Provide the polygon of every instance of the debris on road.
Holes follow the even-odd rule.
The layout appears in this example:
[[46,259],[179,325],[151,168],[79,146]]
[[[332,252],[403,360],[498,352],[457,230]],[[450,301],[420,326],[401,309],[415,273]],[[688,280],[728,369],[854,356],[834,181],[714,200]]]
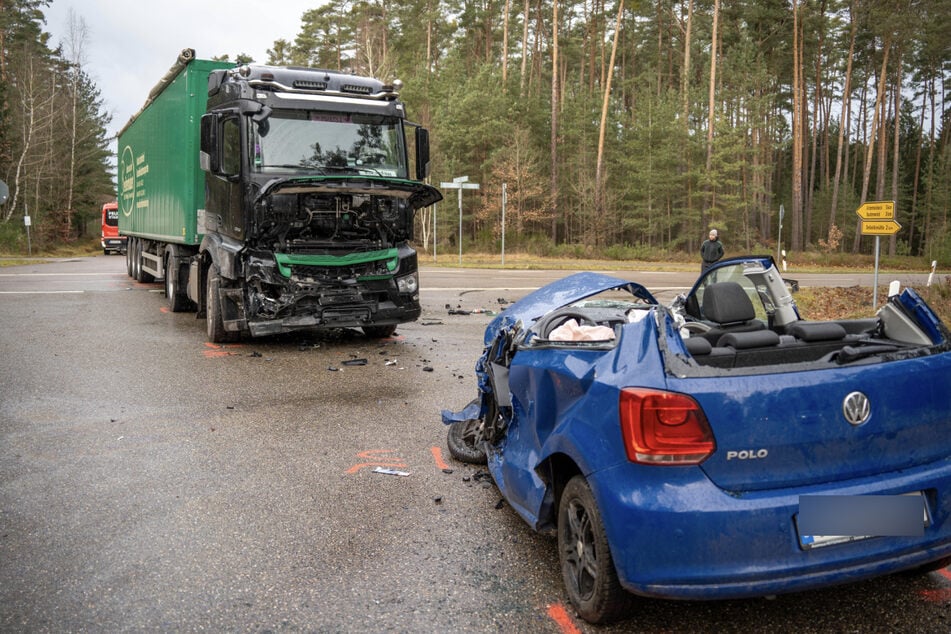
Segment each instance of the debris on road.
[[410,472],[404,471],[388,468],[377,466],[372,472],[386,475],[390,475],[404,477],[411,475]]

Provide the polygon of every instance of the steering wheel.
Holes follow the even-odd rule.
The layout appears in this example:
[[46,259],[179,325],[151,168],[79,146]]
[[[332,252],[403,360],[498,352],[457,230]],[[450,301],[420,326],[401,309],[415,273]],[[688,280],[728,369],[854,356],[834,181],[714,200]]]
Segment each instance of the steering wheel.
[[549,339],[550,333],[570,319],[574,319],[580,324],[584,324],[594,326],[598,324],[591,317],[577,309],[567,308],[557,310],[542,318],[538,323],[536,327],[539,337],[545,339]]

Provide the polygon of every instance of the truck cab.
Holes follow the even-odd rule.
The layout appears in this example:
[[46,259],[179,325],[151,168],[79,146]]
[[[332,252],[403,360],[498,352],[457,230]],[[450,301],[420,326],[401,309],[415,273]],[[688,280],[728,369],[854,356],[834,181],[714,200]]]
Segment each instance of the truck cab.
[[105,255],[113,253],[122,254],[126,253],[127,241],[127,237],[123,235],[119,236],[119,214],[117,202],[111,202],[103,205],[101,212],[101,246]]
[[428,131],[406,122],[405,106],[397,98],[401,84],[323,70],[247,65],[212,71],[209,76],[207,113],[201,119],[200,164],[205,173],[205,208],[199,218],[202,257],[192,261],[188,295],[215,313],[208,317],[209,337],[228,339],[228,333],[246,331],[255,337],[303,328],[360,327],[371,337],[392,334],[397,324],[417,319],[420,313],[417,255],[411,245],[415,210],[442,200],[439,191],[423,182],[429,171]]

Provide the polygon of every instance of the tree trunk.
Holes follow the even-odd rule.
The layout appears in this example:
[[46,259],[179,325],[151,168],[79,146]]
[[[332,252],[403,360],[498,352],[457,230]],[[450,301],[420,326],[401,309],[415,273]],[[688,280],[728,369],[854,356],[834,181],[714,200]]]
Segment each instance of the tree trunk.
[[[891,44],[890,37],[886,36],[883,46],[883,59],[873,114],[873,118],[869,135],[863,172],[863,180],[859,205],[864,204],[867,200],[870,181],[873,154],[876,132],[879,126],[880,111],[883,107],[888,58]],[[861,240],[861,220],[858,220],[853,246],[853,253],[858,253]]]
[[551,201],[550,205],[551,215],[551,239],[553,244],[557,244],[558,212],[558,159],[557,144],[558,126],[559,94],[558,33],[559,29],[558,10],[558,0],[553,0],[552,39],[551,117],[550,147],[551,157],[550,173],[551,177]]
[[841,113],[838,138],[835,172],[831,202],[829,223],[830,227],[836,223],[840,187],[842,180],[842,169],[844,164],[847,173],[847,160],[843,163],[843,157],[847,140],[846,132],[849,126],[850,114],[852,69],[857,29],[857,23],[855,19],[853,1],[849,8],[850,32],[850,41],[845,74]]
[[[620,0],[619,4],[611,53],[603,95],[596,166],[595,185],[595,201],[596,227],[602,226],[602,217],[604,213],[604,202],[606,185],[604,181],[603,166],[605,136],[613,73],[624,5],[624,0]],[[596,231],[595,239],[601,239],[600,231]]]
[[[898,221],[899,179],[900,133],[901,94],[903,81],[902,64],[902,48],[899,46],[896,52],[896,76],[894,94],[894,123],[892,169],[892,199],[895,204],[895,220]],[[896,255],[897,247],[897,233],[892,233],[889,238],[888,254],[892,256]]]
[[[712,25],[711,46],[710,74],[708,100],[708,122],[706,156],[706,175],[709,179],[712,169],[713,142],[715,123],[715,107],[716,83],[718,48],[718,30],[720,1],[715,0]],[[708,198],[705,205],[705,212],[716,204],[715,197],[716,186],[711,181],[708,185]],[[706,231],[706,226],[701,228]]]
[[792,194],[791,247],[795,252],[802,249],[803,189],[802,157],[803,151],[803,98],[801,88],[802,76],[801,55],[801,46],[802,40],[798,6],[796,0],[793,0],[793,82],[792,90],[793,96],[792,131],[793,135],[792,152]]

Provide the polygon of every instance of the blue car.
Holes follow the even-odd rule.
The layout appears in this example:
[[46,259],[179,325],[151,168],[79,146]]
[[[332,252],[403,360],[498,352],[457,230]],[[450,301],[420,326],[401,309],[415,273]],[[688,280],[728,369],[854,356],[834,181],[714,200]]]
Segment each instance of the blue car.
[[443,411],[451,454],[462,461],[486,464],[504,499],[535,530],[555,533],[566,592],[581,618],[604,623],[625,616],[635,595],[681,599],[722,599],[771,595],[847,583],[904,570],[935,570],[951,563],[951,332],[911,288],[893,295],[873,318],[813,322],[800,317],[790,288],[769,256],[722,260],[670,306],[661,305],[644,286],[598,273],[578,273],[539,289],[502,311],[486,328],[484,352],[476,363],[478,396],[462,411]]

